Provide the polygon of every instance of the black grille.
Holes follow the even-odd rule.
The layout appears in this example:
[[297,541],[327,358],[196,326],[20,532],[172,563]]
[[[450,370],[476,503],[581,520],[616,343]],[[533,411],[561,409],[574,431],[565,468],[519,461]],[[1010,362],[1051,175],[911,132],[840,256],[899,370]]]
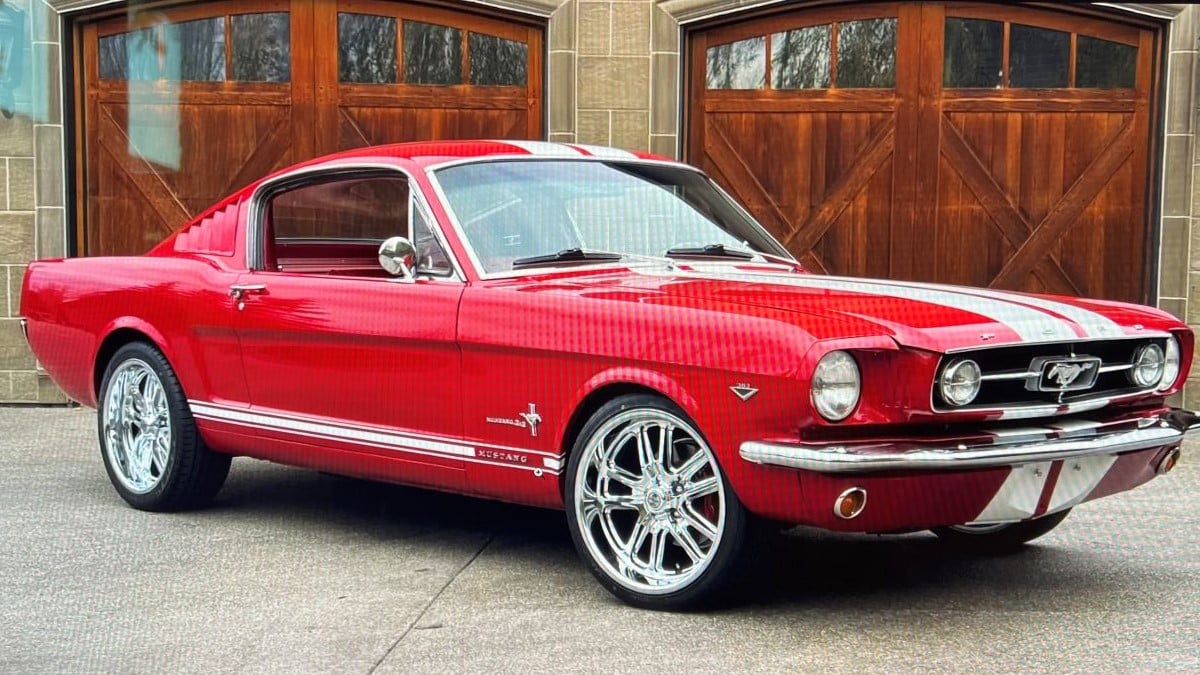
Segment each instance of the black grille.
[[[980,349],[945,356],[940,363],[933,389],[934,410],[952,411],[1075,402],[1137,393],[1144,390],[1137,387],[1130,378],[1130,370],[1117,368],[1131,365],[1139,349],[1145,345],[1154,343],[1165,349],[1166,337],[1140,339],[1107,340],[1031,345],[1022,345]],[[1093,386],[1085,390],[1060,393],[1029,390],[1027,375],[1034,370],[1035,364],[1045,359],[1069,359],[1073,357],[1094,357],[1101,360],[1100,371]],[[950,406],[942,396],[938,384],[945,368],[961,359],[972,359],[979,365],[984,377],[980,392],[971,404],[960,407]],[[1014,379],[988,379],[998,375],[1009,376]]]

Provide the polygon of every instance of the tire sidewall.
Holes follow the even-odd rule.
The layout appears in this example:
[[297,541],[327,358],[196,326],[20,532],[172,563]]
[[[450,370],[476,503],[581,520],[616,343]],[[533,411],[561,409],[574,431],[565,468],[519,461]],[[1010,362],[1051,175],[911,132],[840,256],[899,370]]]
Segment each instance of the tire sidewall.
[[[630,394],[613,399],[596,411],[580,431],[570,452],[564,489],[564,498],[569,532],[577,552],[595,578],[614,595],[629,604],[643,608],[668,611],[696,608],[710,603],[718,598],[721,590],[725,588],[742,551],[747,525],[747,515],[731,486],[715,452],[699,427],[681,408],[665,398],[649,394]],[[586,448],[596,431],[615,415],[634,409],[653,409],[669,413],[686,422],[712,452],[717,473],[723,485],[725,520],[717,550],[707,567],[688,585],[678,590],[663,594],[642,593],[624,586],[610,576],[589,552],[576,512],[575,499],[579,466],[585,455]]]

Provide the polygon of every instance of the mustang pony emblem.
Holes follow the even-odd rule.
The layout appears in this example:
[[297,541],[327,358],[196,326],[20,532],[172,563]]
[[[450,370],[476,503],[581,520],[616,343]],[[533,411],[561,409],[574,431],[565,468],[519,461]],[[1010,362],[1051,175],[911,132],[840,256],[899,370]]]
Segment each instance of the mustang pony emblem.
[[536,437],[539,424],[542,422],[542,418],[536,409],[536,405],[530,402],[528,412],[520,413],[520,417],[528,424],[532,436]]
[[1047,378],[1056,382],[1059,387],[1065,388],[1070,386],[1079,376],[1093,367],[1095,363],[1089,362],[1082,363],[1055,363],[1047,375]]

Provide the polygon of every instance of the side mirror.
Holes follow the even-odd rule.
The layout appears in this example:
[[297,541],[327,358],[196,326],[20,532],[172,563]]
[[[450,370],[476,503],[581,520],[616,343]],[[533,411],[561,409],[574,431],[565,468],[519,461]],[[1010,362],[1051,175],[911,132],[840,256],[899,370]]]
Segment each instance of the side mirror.
[[381,244],[378,254],[378,259],[381,267],[390,274],[408,280],[413,280],[417,257],[415,248],[409,240],[403,237],[395,236],[388,239]]

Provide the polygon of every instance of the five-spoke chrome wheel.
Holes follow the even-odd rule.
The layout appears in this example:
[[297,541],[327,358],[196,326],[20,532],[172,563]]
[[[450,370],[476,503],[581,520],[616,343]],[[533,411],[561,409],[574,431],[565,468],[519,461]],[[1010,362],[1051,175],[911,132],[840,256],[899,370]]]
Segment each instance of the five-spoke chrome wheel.
[[[581,437],[571,461],[569,518],[582,553],[603,576],[616,584],[605,584],[623,596],[653,606],[653,598],[684,593],[703,582],[706,577],[722,576],[728,567],[727,560],[713,570],[728,535],[731,507],[740,509],[723,478],[716,457],[702,435],[683,415],[664,403],[640,406],[628,405],[602,408]],[[740,510],[736,519],[739,537],[742,520]]]
[[172,446],[171,415],[162,382],[149,364],[139,359],[129,359],[121,364],[109,379],[104,398],[103,421],[103,435],[106,453],[117,478],[130,492],[144,494],[154,489],[167,472]]

